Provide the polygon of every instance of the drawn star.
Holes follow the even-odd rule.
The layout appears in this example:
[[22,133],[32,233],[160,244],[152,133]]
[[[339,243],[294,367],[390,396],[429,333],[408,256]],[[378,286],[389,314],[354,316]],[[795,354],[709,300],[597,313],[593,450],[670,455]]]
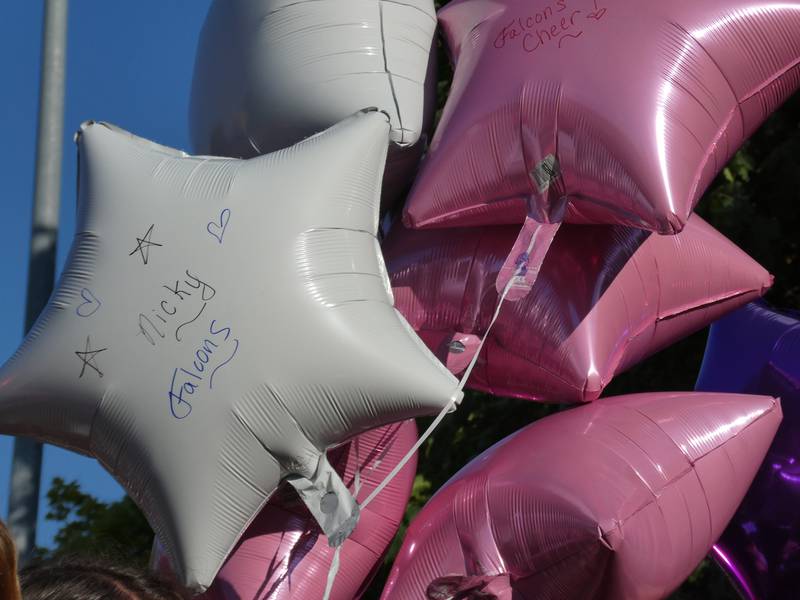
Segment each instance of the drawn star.
[[103,373],[94,361],[97,354],[107,350],[107,348],[102,348],[94,350],[90,349],[91,344],[89,335],[87,336],[84,351],[75,351],[75,355],[82,361],[81,372],[80,370],[79,378],[83,377],[86,367],[88,366],[95,371],[100,378],[103,378]]
[[148,264],[149,254],[151,246],[161,247],[164,244],[153,242],[150,239],[155,224],[151,224],[144,236],[141,238],[137,237],[137,246],[128,254],[131,256],[137,252],[139,252],[144,265]]
[[[530,201],[536,210],[553,215],[562,198],[569,200],[567,220],[578,223],[620,223],[667,233],[679,232],[705,188],[743,142],[800,84],[800,0],[725,0],[660,2],[656,0],[453,0],[438,13],[455,66],[452,88],[430,149],[405,208],[405,222],[416,228],[489,224],[522,223]],[[549,162],[560,166],[560,178],[543,180],[541,170]]]
[[[339,542],[355,527],[359,507],[325,457],[325,450],[373,427],[423,414],[435,414],[461,399],[455,378],[429,353],[394,307],[377,237],[379,192],[389,138],[387,118],[380,112],[364,112],[285,151],[246,160],[188,156],[99,123],[84,125],[78,137],[81,170],[80,215],[70,257],[50,302],[14,358],[0,369],[0,432],[34,437],[93,456],[121,483],[144,512],[184,584],[201,590],[208,585],[244,530],[285,477],[294,486],[332,543]],[[127,241],[157,222],[162,243],[170,248],[147,270],[129,269]],[[75,340],[85,340],[83,371],[98,370],[97,352],[87,337],[90,326],[92,338],[107,340],[114,353],[103,354],[102,379],[78,374],[73,357]],[[208,233],[207,226],[226,209],[237,226],[226,231],[224,245]],[[103,301],[103,309],[84,317],[75,311],[86,288]]]

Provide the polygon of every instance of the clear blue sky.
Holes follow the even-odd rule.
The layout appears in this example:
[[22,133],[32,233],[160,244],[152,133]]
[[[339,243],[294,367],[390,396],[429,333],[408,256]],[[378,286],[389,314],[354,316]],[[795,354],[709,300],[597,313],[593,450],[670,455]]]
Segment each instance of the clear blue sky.
[[[198,35],[210,0],[140,0],[132,1],[70,0],[64,151],[58,265],[60,272],[74,231],[76,156],[72,135],[82,121],[89,119],[109,121],[141,136],[190,152],[187,121],[188,98]],[[0,205],[4,210],[3,220],[7,227],[0,241],[0,363],[12,354],[21,340],[27,279],[27,255],[30,235],[43,0],[17,0],[0,2],[0,157]],[[94,461],[47,445],[44,457],[40,521],[36,543],[49,545],[56,528],[42,520],[50,480],[56,475],[80,481],[84,489],[105,500],[121,497],[122,490]],[[0,516],[6,518],[13,439],[0,435]]]

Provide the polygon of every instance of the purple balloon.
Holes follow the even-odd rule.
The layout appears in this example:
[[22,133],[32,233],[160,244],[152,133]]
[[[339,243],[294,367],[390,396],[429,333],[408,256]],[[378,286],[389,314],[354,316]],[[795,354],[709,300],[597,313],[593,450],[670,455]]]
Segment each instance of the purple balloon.
[[664,597],[691,573],[729,522],[761,463],[781,419],[780,404],[771,397],[689,392],[630,395],[604,399],[544,418],[508,437],[476,458],[436,493],[411,524],[383,592],[382,600],[529,599],[649,600]]
[[669,233],[680,231],[702,192],[739,146],[800,84],[800,0],[454,0],[438,13],[455,66],[452,88],[430,150],[405,209],[406,224],[415,228],[521,223],[527,213],[557,221],[563,198],[569,199],[568,221],[579,223],[619,223]]
[[713,557],[730,574],[747,600],[766,599],[793,599],[798,597],[800,586],[800,313],[778,313],[761,302],[750,304],[715,323],[712,327],[699,379],[696,386],[698,390],[757,393],[780,396],[784,412],[784,420],[748,493],[730,524],[714,548]]

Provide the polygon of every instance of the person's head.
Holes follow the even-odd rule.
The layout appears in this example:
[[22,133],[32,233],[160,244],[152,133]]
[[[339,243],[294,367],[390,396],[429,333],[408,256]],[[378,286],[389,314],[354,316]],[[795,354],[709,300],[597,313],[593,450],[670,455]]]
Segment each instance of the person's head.
[[19,583],[17,573],[17,568],[16,547],[10,533],[3,522],[0,520],[0,597],[4,600],[20,600],[20,594]]
[[183,600],[183,597],[175,586],[142,569],[121,566],[101,561],[90,561],[83,559],[60,559],[40,562],[24,568],[20,574],[21,587],[24,600]]

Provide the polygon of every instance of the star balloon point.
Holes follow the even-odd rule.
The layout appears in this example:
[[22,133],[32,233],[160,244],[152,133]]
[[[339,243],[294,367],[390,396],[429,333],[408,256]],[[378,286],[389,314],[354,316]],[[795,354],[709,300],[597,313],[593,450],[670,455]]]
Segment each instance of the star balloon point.
[[[438,13],[455,66],[452,88],[428,154],[405,208],[404,221],[415,228],[521,223],[527,214],[546,217],[561,198],[568,198],[567,222],[621,224],[672,234],[680,232],[704,190],[741,144],[800,84],[800,1],[776,3],[766,0],[643,2],[628,0],[453,0]],[[558,162],[561,172],[543,187],[539,172],[550,156]]]
[[[77,140],[80,157],[79,216],[71,252],[51,300],[18,352],[0,371],[0,430],[76,449],[98,459],[142,508],[184,583],[199,590],[209,585],[237,538],[285,477],[294,485],[329,538],[342,540],[354,526],[359,510],[354,498],[325,458],[325,449],[378,425],[441,411],[450,401],[458,381],[425,349],[393,306],[376,234],[381,177],[389,139],[388,118],[379,112],[362,112],[288,149],[247,160],[189,156],[101,123],[84,124]],[[140,244],[132,257],[131,241]]]

